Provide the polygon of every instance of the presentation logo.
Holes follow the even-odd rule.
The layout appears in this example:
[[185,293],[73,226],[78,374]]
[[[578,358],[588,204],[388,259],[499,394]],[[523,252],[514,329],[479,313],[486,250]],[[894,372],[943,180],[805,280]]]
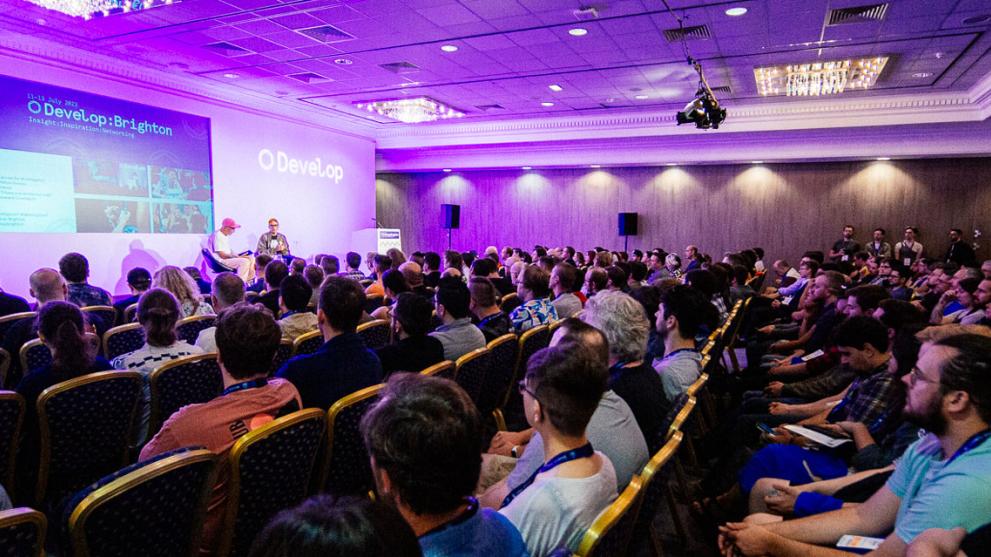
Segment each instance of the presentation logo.
[[259,151],[258,156],[258,164],[264,171],[274,171],[279,173],[318,177],[334,180],[337,184],[343,179],[344,171],[342,166],[334,165],[329,163],[324,164],[319,156],[312,159],[300,159],[291,157],[281,150],[272,151],[266,148]]

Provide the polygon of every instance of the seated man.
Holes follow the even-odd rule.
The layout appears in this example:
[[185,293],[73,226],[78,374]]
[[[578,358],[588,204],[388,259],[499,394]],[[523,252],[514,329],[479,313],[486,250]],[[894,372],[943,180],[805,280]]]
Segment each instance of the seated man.
[[263,304],[277,319],[280,313],[279,304],[279,290],[281,283],[290,273],[287,265],[280,260],[274,260],[266,266],[264,275],[265,279],[266,287],[265,293],[258,297],[254,302]]
[[[6,385],[17,385],[26,370],[22,370],[20,359],[17,355],[24,344],[38,336],[38,326],[35,315],[18,320],[11,324],[2,338],[2,347],[12,356],[7,373]],[[46,303],[50,301],[66,301],[68,293],[67,286],[59,272],[50,268],[40,268],[32,273],[29,278],[29,291],[31,296],[35,298],[38,311]]]
[[253,292],[260,294],[265,290],[265,282],[264,277],[267,266],[274,260],[272,256],[261,254],[255,260],[255,265],[256,277],[247,284],[246,291]]
[[360,270],[361,262],[361,255],[355,252],[348,252],[345,257],[346,266],[346,270],[338,274],[359,281],[363,280],[366,278],[364,273]]
[[[361,429],[369,454],[379,497],[396,507],[418,537],[425,557],[484,555],[514,557],[528,556],[527,550],[518,530],[502,515],[490,509],[479,507],[478,501],[471,496],[480,472],[482,424],[476,408],[466,393],[452,381],[415,374],[399,374],[390,379],[378,402],[362,420]],[[404,294],[415,299],[416,295]]]
[[280,318],[278,322],[284,339],[294,340],[298,337],[306,333],[317,330],[318,320],[315,314],[306,310],[311,298],[312,289],[304,277],[300,275],[290,275],[282,280],[279,288]]
[[572,317],[582,309],[583,303],[574,293],[574,289],[578,281],[578,270],[572,265],[565,263],[558,263],[551,272],[549,283],[553,296],[553,303],[559,318]]
[[152,281],[151,273],[146,269],[141,267],[137,267],[130,270],[127,274],[126,280],[132,295],[118,302],[113,305],[116,311],[117,322],[113,325],[118,325],[125,324],[125,317],[126,309],[130,306],[137,303],[140,295],[151,287]]
[[516,288],[509,279],[500,276],[497,270],[497,263],[488,257],[483,257],[475,260],[471,266],[471,277],[488,278],[499,293],[500,296],[515,292]]
[[516,487],[504,498],[499,512],[508,518],[520,531],[532,556],[545,556],[561,546],[575,552],[584,533],[599,513],[615,499],[617,494],[616,472],[608,458],[603,453],[595,451],[586,434],[586,428],[607,386],[608,372],[598,359],[582,349],[567,349],[563,347],[550,347],[538,351],[529,359],[525,379],[519,383],[527,422],[541,435],[542,466]]
[[[223,376],[224,393],[210,402],[185,406],[170,417],[155,436],[141,451],[140,461],[177,448],[201,445],[226,458],[226,454],[240,437],[280,416],[298,410],[301,404],[299,394],[293,384],[281,379],[265,380],[282,335],[272,316],[262,309],[249,305],[240,305],[223,311],[218,317],[216,336],[218,351],[217,359]],[[220,470],[207,511],[201,543],[201,551],[214,552],[223,526],[226,504],[229,466],[217,466]]]
[[392,260],[386,255],[376,254],[373,258],[373,265],[375,281],[365,289],[365,295],[385,295],[384,285],[382,283],[384,272],[392,268]]
[[[245,295],[245,285],[238,275],[228,272],[224,272],[215,276],[211,289],[211,304],[217,314],[227,308],[244,301]],[[216,325],[200,331],[194,343],[205,352],[217,352],[217,347],[215,339]]]
[[383,376],[381,364],[375,353],[367,348],[363,340],[355,331],[363,312],[366,298],[359,283],[350,279],[337,276],[325,278],[317,315],[319,328],[325,342],[315,353],[295,357],[290,360],[276,373],[277,377],[287,379],[294,384],[300,393],[304,407],[327,409],[339,399],[363,388],[379,383]]
[[518,297],[524,304],[511,311],[510,319],[516,332],[520,333],[537,326],[558,320],[558,315],[555,307],[548,298],[550,294],[549,281],[551,275],[536,265],[530,265],[524,270],[522,278],[517,287]]
[[386,376],[397,371],[406,371],[417,372],[444,360],[444,347],[439,340],[428,335],[433,308],[429,301],[418,295],[411,292],[400,293],[392,307],[391,318],[395,342],[376,350]]
[[490,278],[472,277],[468,284],[471,299],[469,308],[477,321],[477,326],[482,332],[487,343],[499,337],[514,331],[508,316],[498,307],[496,298],[497,291]]
[[303,276],[311,288],[311,297],[307,305],[307,309],[312,308],[316,308],[319,302],[320,287],[323,281],[325,274],[320,266],[316,265],[307,265],[304,269]]
[[213,253],[220,262],[234,271],[247,284],[255,275],[254,262],[252,255],[239,255],[233,251],[230,242],[230,237],[240,226],[231,218],[223,218],[221,228],[212,235],[211,244]]
[[65,255],[59,260],[59,271],[68,284],[68,296],[67,300],[81,307],[100,305],[109,306],[113,305],[112,297],[109,292],[101,288],[88,284],[89,271],[88,260],[81,254],[73,252]]
[[31,311],[30,307],[24,298],[14,295],[6,293],[0,287],[0,317],[2,317],[16,313],[19,313]]
[[907,546],[927,529],[961,527],[970,532],[986,524],[991,513],[991,498],[986,496],[991,486],[987,472],[991,467],[991,382],[986,381],[991,369],[991,347],[985,337],[974,335],[958,335],[940,341],[921,351],[917,366],[902,379],[909,391],[903,414],[932,433],[910,446],[885,485],[863,504],[809,517],[770,524],[731,523],[721,528],[719,543],[722,553],[734,551],[747,556],[754,555],[844,556],[850,553],[813,544],[834,544],[844,534],[884,537],[884,541],[871,555],[882,557],[905,555]]
[[483,332],[470,321],[470,294],[468,288],[459,278],[449,277],[443,277],[438,282],[435,296],[437,316],[443,323],[428,335],[440,340],[444,348],[444,358],[453,361],[465,354],[486,345],[486,340]]
[[705,318],[706,311],[711,311],[710,305],[702,293],[693,287],[679,285],[662,292],[655,324],[659,339],[664,343],[664,356],[655,360],[652,365],[661,378],[665,397],[670,402],[686,391],[701,375],[701,356],[695,348],[695,338],[699,333]]

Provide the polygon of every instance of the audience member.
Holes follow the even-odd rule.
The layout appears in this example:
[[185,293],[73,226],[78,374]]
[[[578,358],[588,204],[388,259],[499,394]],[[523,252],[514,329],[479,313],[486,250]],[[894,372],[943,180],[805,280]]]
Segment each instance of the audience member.
[[830,260],[834,262],[847,262],[851,261],[854,254],[861,250],[861,245],[852,238],[856,229],[851,225],[844,225],[842,232],[842,237],[834,243],[829,253]]
[[872,234],[872,240],[863,248],[872,256],[884,259],[889,259],[892,257],[893,253],[891,244],[885,241],[886,232],[884,228],[875,228]]
[[200,294],[206,296],[210,294],[211,283],[203,279],[199,269],[193,266],[183,267],[183,271],[187,273],[193,280],[197,287]]
[[30,311],[30,307],[25,299],[21,297],[9,294],[0,289],[0,317],[2,317],[16,313],[26,312]]
[[424,262],[423,266],[424,280],[424,284],[429,287],[433,288],[437,287],[441,276],[441,260],[440,255],[435,252],[426,252],[423,257]]
[[477,326],[482,332],[487,343],[503,335],[513,332],[512,324],[509,318],[498,306],[496,297],[497,291],[489,278],[472,277],[468,283],[470,295],[470,302],[469,309],[477,320]]
[[518,295],[523,304],[512,311],[509,317],[517,333],[521,333],[536,326],[549,323],[558,319],[557,311],[548,298],[549,292],[549,274],[538,266],[532,265],[527,267],[523,274],[522,280],[517,289]]
[[[25,370],[21,369],[20,357],[12,357],[19,354],[23,345],[38,336],[38,322],[34,315],[16,321],[8,327],[6,333],[2,335],[2,347],[12,356],[7,372],[6,385],[16,385]],[[42,268],[33,272],[29,278],[29,294],[36,299],[38,311],[47,303],[54,301],[67,301],[68,292],[66,284],[58,271],[50,268]]]
[[290,275],[287,265],[280,260],[274,260],[266,266],[264,275],[266,286],[265,292],[256,299],[254,303],[259,303],[263,305],[277,318],[280,313],[279,308],[280,295],[279,290],[281,284],[284,279]]
[[518,530],[504,516],[489,509],[482,509],[472,495],[480,473],[482,421],[474,404],[465,392],[451,380],[412,374],[403,374],[391,377],[379,401],[362,419],[361,429],[369,454],[379,496],[396,507],[418,537],[425,557],[482,555],[527,556],[527,550]]
[[320,288],[325,276],[323,269],[317,265],[307,265],[304,269],[303,276],[311,288],[311,297],[307,305],[308,311],[311,307],[315,311],[319,301]]
[[375,277],[373,282],[366,287],[364,291],[367,296],[385,296],[384,286],[382,282],[385,271],[392,269],[392,259],[385,255],[377,255],[373,256],[373,272]]
[[363,280],[366,278],[364,274],[360,269],[361,261],[361,255],[353,251],[346,253],[345,260],[347,267],[340,275],[359,281]]
[[[238,275],[228,272],[215,275],[211,290],[211,304],[216,312],[220,312],[227,308],[244,301],[245,297],[245,285]],[[205,352],[217,352],[215,338],[216,326],[211,326],[200,331],[194,344]]]
[[313,354],[301,355],[291,359],[276,373],[277,377],[287,379],[295,385],[301,395],[304,407],[327,409],[340,398],[366,387],[379,383],[383,376],[381,363],[375,353],[368,349],[362,339],[355,331],[363,312],[366,298],[359,284],[351,279],[330,275],[324,282],[317,316],[319,329],[325,342]]
[[710,308],[701,292],[689,286],[678,285],[662,292],[654,326],[659,338],[663,343],[663,356],[653,361],[653,367],[661,379],[664,394],[669,402],[674,401],[678,395],[685,392],[701,375],[701,356],[695,347],[695,340],[705,319],[705,314]]
[[339,259],[335,256],[326,254],[321,256],[317,262],[317,265],[322,269],[324,276],[340,275],[340,264]]
[[113,304],[116,311],[116,325],[125,324],[125,319],[126,309],[137,302],[141,294],[148,290],[151,286],[152,282],[152,274],[146,269],[141,267],[137,267],[130,270],[126,276],[126,281],[130,290],[131,295]]
[[81,307],[85,307],[98,305],[109,306],[113,305],[112,297],[109,292],[101,288],[88,284],[89,270],[89,262],[82,254],[72,252],[63,256],[59,261],[59,271],[68,284],[68,296],[67,300]]
[[405,292],[398,295],[391,311],[391,324],[394,340],[392,344],[377,349],[376,352],[381,362],[384,375],[387,376],[397,371],[408,371],[417,372],[444,360],[444,347],[439,340],[426,334],[430,331],[433,307],[427,299],[410,292]]
[[262,254],[256,257],[255,264],[256,276],[251,280],[247,282],[246,290],[260,294],[264,291],[266,286],[264,278],[266,267],[275,259],[271,256],[266,254]]
[[317,315],[306,310],[312,293],[312,289],[306,279],[299,275],[289,275],[280,282],[279,290],[280,310],[278,324],[282,332],[283,339],[293,340],[306,333],[318,330],[318,320]]
[[963,267],[975,267],[977,263],[975,252],[973,247],[963,239],[963,230],[956,228],[949,230],[949,237],[950,243],[943,260],[947,262],[952,262]]
[[904,237],[903,241],[896,243],[893,252],[894,259],[907,267],[911,266],[918,258],[922,257],[924,246],[916,240],[920,230],[913,226],[909,226],[904,229]]
[[[144,460],[181,447],[203,446],[225,459],[229,450],[239,438],[279,417],[301,409],[300,395],[292,384],[281,379],[266,379],[281,338],[280,330],[270,313],[256,306],[242,304],[225,310],[217,318],[216,340],[218,349],[217,360],[223,380],[224,390],[222,395],[206,403],[188,405],[181,408],[165,421],[161,429],[142,449],[139,459]],[[205,518],[201,543],[201,552],[214,553],[224,525],[230,470],[229,466],[218,466],[218,474]]]
[[438,283],[436,290],[436,313],[442,324],[429,334],[440,341],[444,347],[444,358],[455,362],[461,356],[486,345],[486,340],[483,332],[470,321],[470,309],[471,297],[467,286],[460,279],[451,277],[444,277]]
[[152,288],[164,289],[172,294],[179,301],[181,310],[180,319],[196,315],[206,315],[215,313],[213,307],[202,299],[199,289],[191,277],[183,270],[175,266],[164,266],[155,272]]

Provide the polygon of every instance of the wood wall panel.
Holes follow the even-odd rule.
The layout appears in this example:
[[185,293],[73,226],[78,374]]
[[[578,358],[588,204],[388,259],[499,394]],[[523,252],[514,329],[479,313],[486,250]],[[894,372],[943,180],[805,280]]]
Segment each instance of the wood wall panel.
[[[828,249],[845,223],[857,226],[856,238],[864,243],[875,226],[888,228],[889,238],[899,239],[904,225],[919,225],[927,252],[942,254],[947,245],[946,232],[950,227],[962,228],[968,238],[976,226],[983,231],[991,219],[991,158],[867,162],[588,169],[553,169],[527,172],[502,170],[455,173],[380,174],[377,178],[377,217],[383,226],[401,228],[406,250],[440,250],[447,247],[446,233],[440,226],[440,204],[461,204],[461,228],[453,232],[453,248],[482,250],[486,245],[571,245],[584,250],[596,245],[620,249],[624,243],[617,233],[617,212],[639,212],[640,236],[630,238],[630,248],[663,247],[673,251],[693,242],[712,255],[757,245],[765,247],[768,258],[785,257],[795,258],[807,249]],[[979,238],[981,259],[991,257],[991,239]]]

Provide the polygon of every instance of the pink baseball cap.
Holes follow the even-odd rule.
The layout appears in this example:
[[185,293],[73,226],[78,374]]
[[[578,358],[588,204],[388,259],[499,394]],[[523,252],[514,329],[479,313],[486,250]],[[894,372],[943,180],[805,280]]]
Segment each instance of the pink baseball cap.
[[236,223],[234,219],[227,217],[229,218],[224,218],[222,221],[222,227],[228,227],[236,229],[242,227]]

